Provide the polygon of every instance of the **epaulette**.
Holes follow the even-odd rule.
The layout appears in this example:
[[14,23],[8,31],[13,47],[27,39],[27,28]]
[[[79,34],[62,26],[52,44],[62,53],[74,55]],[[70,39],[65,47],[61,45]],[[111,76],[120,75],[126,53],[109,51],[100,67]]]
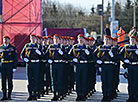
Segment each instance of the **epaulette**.
[[26,43],[25,46],[26,47],[29,43]]
[[11,45],[15,47],[15,45],[11,44]]
[[125,44],[124,46],[127,47],[125,46],[129,46],[129,44]]

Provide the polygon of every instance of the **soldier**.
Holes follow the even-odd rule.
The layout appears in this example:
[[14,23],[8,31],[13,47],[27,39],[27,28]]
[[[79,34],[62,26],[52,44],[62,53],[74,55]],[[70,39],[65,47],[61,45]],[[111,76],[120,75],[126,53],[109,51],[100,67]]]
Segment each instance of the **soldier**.
[[41,36],[37,36],[37,45],[38,49],[41,53],[41,55],[39,55],[39,60],[40,58],[39,65],[40,65],[39,68],[39,81],[38,85],[39,87],[39,91],[37,92],[37,96],[40,100],[41,94],[43,97],[44,87],[44,70],[46,59],[45,61],[43,50],[42,42],[43,40]]
[[[90,83],[91,86],[90,86],[90,95],[92,95],[92,93],[93,93],[97,91],[95,90],[95,84],[96,84],[96,64],[94,60],[90,60],[90,71],[89,71],[91,76],[91,83]],[[96,46],[94,45],[95,39],[93,37],[89,37],[89,47],[90,47],[91,56],[96,48]],[[93,56],[94,57],[94,56]],[[93,58],[94,59],[94,58]]]
[[26,68],[28,80],[28,88],[29,96],[27,100],[29,101],[33,100],[37,100],[37,93],[39,90],[39,75],[40,71],[39,73],[40,69],[39,70],[40,66],[40,57],[41,53],[38,49],[38,45],[36,43],[37,39],[35,35],[30,35],[30,40],[31,42],[26,44],[23,49],[21,53],[21,57],[26,63]]
[[72,60],[72,58],[75,65],[76,73],[75,78],[76,76],[75,80],[76,78],[76,88],[77,96],[76,101],[84,101],[86,100],[87,88],[87,78],[88,68],[88,64],[86,63],[88,63],[87,59],[88,61],[88,56],[90,53],[87,48],[85,44],[83,43],[84,41],[85,40],[83,35],[81,34],[79,35],[78,36],[78,44],[75,44],[71,49],[69,53],[70,58],[68,59]]
[[128,71],[128,86],[129,100],[128,98],[127,102],[138,102],[138,90],[137,92],[138,86],[138,80],[137,82],[138,76],[138,67],[137,69],[138,65],[138,61],[137,63],[138,59],[138,46],[136,44],[136,38],[135,36],[131,36],[129,42],[130,42],[129,46],[128,44],[123,47],[120,52],[120,60],[124,62],[125,66],[126,69],[127,67]]
[[[114,77],[114,82],[113,80],[114,84],[112,85],[114,85],[113,96],[112,98],[116,98],[118,96],[116,91],[117,91],[119,92],[118,87],[119,83],[119,79],[120,67],[120,60],[118,60],[120,59],[116,60],[116,64],[117,63],[115,68],[114,69],[114,75],[113,73]],[[112,39],[112,50],[115,50],[117,56],[118,54],[119,56],[120,49],[123,47],[119,47],[117,43],[117,38],[115,37],[113,38]]]
[[63,88],[62,90],[63,86],[63,74],[64,64],[63,64],[65,59],[64,56],[65,58],[64,54],[65,56],[65,51],[64,46],[62,46],[59,42],[60,38],[59,35],[55,34],[53,40],[54,40],[54,44],[49,45],[48,50],[47,48],[47,53],[49,56],[48,64],[49,62],[50,64],[50,65],[52,68],[52,74],[51,72],[52,78],[52,82],[54,97],[50,100],[55,101],[57,101],[59,97],[60,98],[62,95],[63,97]]
[[[13,88],[13,80],[12,82],[13,78],[13,72],[17,71],[16,70],[18,60],[17,55],[17,51],[15,47],[15,46],[10,44],[10,40],[9,36],[4,36],[3,39],[3,43],[0,47],[0,56],[1,62],[0,67],[1,77],[2,81],[1,79],[2,83],[1,81],[2,85],[3,96],[1,100],[1,101],[6,100],[11,100],[11,95]],[[8,98],[7,95],[7,86],[6,82],[8,79]]]
[[[46,40],[48,40],[48,37],[43,37],[44,41],[43,39],[43,55],[44,53],[43,61],[44,65],[45,63],[44,70],[44,94],[45,92],[47,96],[49,93],[49,88],[51,84],[49,83],[51,83],[50,72],[50,67],[47,61],[48,57],[46,53],[46,51],[49,45],[48,43],[50,43]],[[46,90],[45,88],[46,85]]]
[[102,88],[103,97],[102,101],[111,101],[112,97],[113,87],[113,75],[114,71],[113,73],[116,63],[113,61],[117,60],[117,56],[116,56],[114,51],[112,50],[111,49],[112,42],[111,38],[112,37],[107,35],[105,36],[104,37],[104,45],[102,46],[100,46],[96,49],[94,54],[97,56],[97,62],[96,60],[97,64],[99,64],[100,65],[102,69],[101,68],[102,72],[101,72]]

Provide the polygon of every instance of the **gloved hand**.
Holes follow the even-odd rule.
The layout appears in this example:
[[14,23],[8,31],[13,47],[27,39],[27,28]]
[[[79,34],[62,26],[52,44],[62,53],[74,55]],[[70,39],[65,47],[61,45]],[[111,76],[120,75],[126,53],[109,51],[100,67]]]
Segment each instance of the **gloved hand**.
[[73,58],[73,62],[76,62],[77,64],[78,60],[77,58]]
[[85,52],[88,56],[90,53],[86,48]]
[[135,52],[138,56],[138,50],[137,50]]
[[63,55],[63,51],[60,49],[59,48],[58,53],[61,55]]
[[14,72],[12,73],[16,72],[16,70],[14,67],[12,71]]
[[24,58],[24,60],[27,64],[29,62],[28,58]]
[[115,57],[114,56],[111,50],[108,52],[111,57]]
[[100,60],[95,61],[98,63],[96,64],[100,64],[104,63]]
[[126,63],[130,63],[131,62],[127,59],[123,61]]
[[49,58],[48,63],[52,64],[54,62],[50,59]]
[[39,55],[41,55],[41,52],[37,49],[34,51]]

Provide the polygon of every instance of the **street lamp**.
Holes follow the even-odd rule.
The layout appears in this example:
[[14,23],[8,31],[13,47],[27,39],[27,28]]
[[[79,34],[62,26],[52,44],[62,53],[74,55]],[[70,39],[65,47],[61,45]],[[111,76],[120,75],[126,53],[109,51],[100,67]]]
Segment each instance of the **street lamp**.
[[101,23],[101,37],[103,40],[103,35],[104,23],[104,0],[102,0],[102,10]]
[[134,0],[134,17],[133,19],[134,25],[132,26],[136,27],[136,1]]

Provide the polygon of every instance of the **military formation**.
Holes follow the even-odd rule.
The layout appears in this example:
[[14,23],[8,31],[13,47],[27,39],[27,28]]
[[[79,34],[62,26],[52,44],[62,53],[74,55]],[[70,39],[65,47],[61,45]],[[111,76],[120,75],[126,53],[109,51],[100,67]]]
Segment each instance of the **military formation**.
[[[92,37],[84,37],[84,35],[80,34],[77,37],[77,42],[75,45],[75,38],[67,36],[61,36],[56,33],[53,37],[47,36],[49,37],[43,37],[34,35],[30,35],[30,42],[25,45],[20,55],[22,59],[26,62],[26,71],[28,82],[28,86],[27,84],[29,96],[27,100],[31,101],[39,99],[46,94],[48,95],[51,91],[53,93],[53,97],[52,97],[51,101],[55,101],[62,100],[68,95],[72,94],[72,91],[76,91],[77,94],[76,101],[85,101],[90,97],[96,92],[95,88],[96,80],[96,71],[99,70],[101,71],[102,91],[103,97],[101,101],[111,101],[118,97],[118,91],[120,67],[120,62],[123,62],[123,67],[128,70],[128,88],[129,98],[126,102],[138,102],[138,72],[137,65],[138,67],[138,38],[133,35],[129,36],[129,43],[123,46],[118,46],[118,39],[109,35],[104,35],[104,44],[99,46],[95,46],[95,39]],[[13,86],[12,81],[12,74],[16,71],[17,61],[17,52],[15,47],[10,44],[10,39],[8,36],[4,36],[4,44],[1,45],[0,50],[0,54],[1,62],[0,66],[2,82],[2,88],[3,96],[1,100],[11,100],[11,94]],[[8,80],[8,90],[6,87],[6,80]],[[8,97],[7,94],[7,89],[8,91]]]

